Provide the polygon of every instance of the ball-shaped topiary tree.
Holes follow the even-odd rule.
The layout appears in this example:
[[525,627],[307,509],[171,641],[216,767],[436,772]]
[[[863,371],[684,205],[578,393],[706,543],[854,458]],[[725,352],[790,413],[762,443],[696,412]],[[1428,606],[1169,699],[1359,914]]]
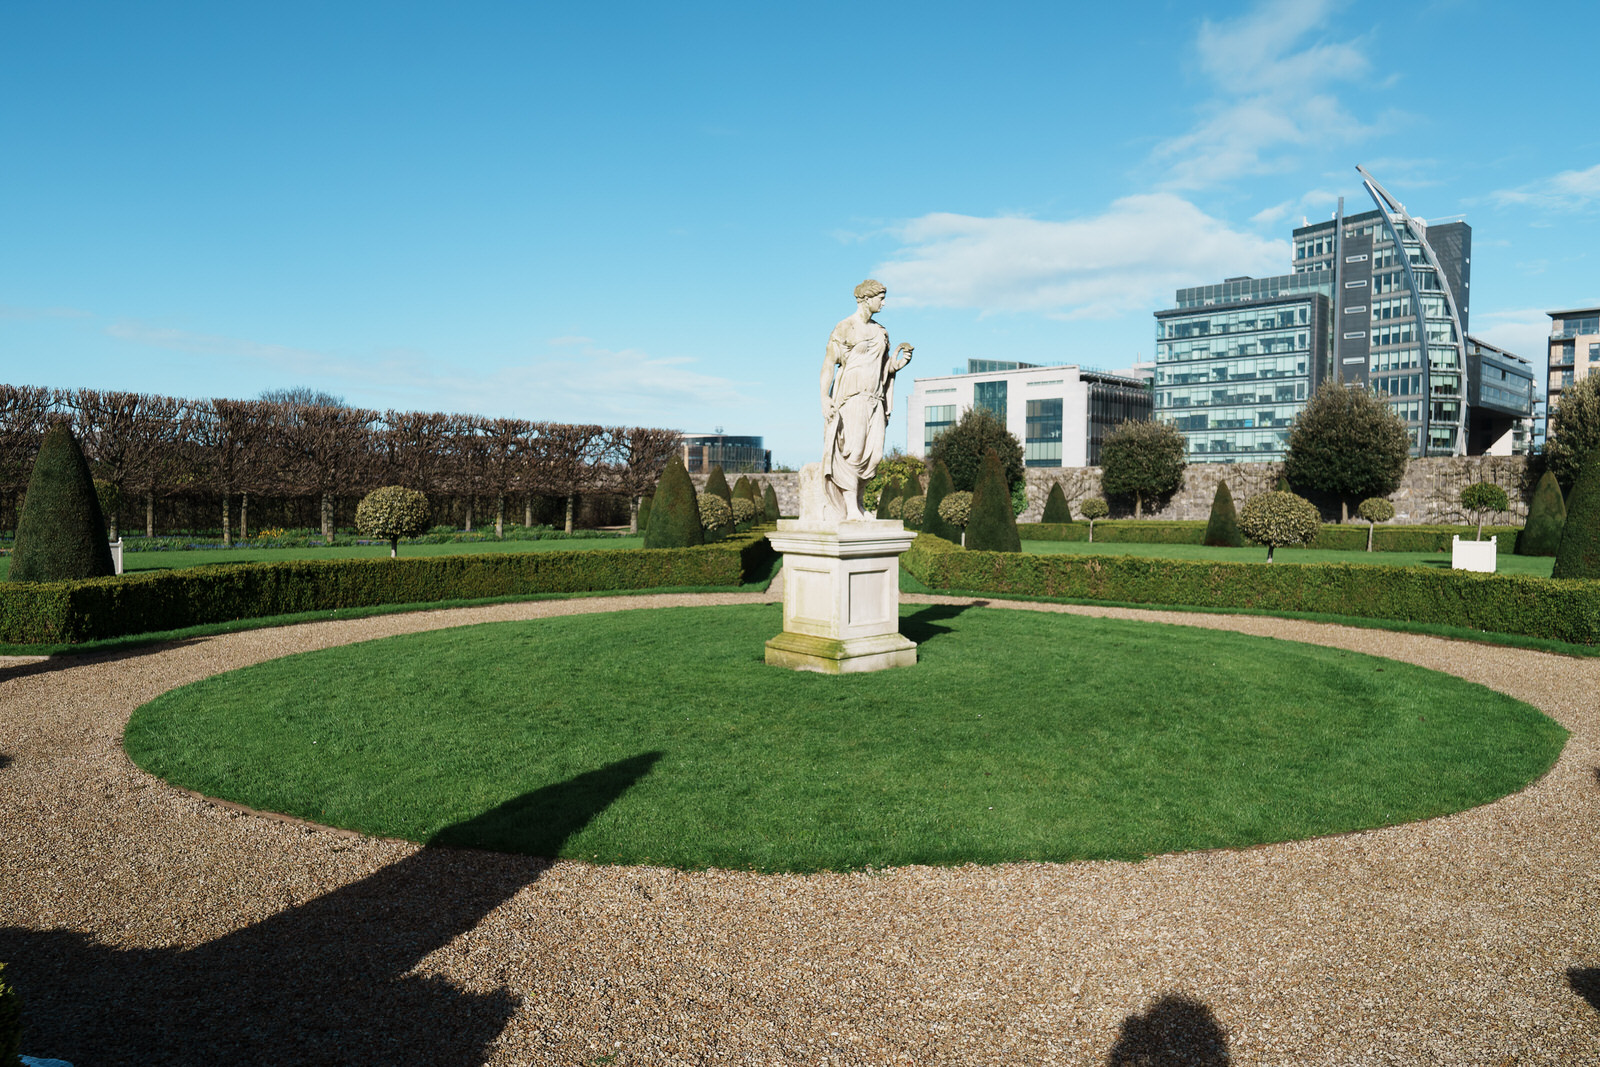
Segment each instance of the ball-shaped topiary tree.
[[8,580],[38,582],[112,576],[115,571],[102,512],[86,460],[64,419],[51,426],[41,442],[28,483],[24,506],[18,520]]
[[1600,578],[1600,449],[1596,449],[1582,463],[1568,503],[1568,509],[1552,570],[1552,578]]
[[992,448],[1000,458],[1008,489],[1025,478],[1023,446],[1007,429],[1004,422],[988,408],[975,406],[962,413],[957,423],[938,435],[929,448],[929,460],[935,464],[942,462],[947,466],[954,490],[974,491],[980,467],[985,453]]
[[[954,529],[964,530],[971,518],[973,493],[964,491],[950,492],[940,501],[938,509],[940,519]],[[956,543],[963,543],[964,537]]]
[[385,486],[373,490],[364,497],[357,506],[355,517],[356,526],[365,536],[389,540],[392,558],[397,558],[398,539],[419,536],[430,527],[430,509],[426,496],[419,491],[400,486]]
[[1041,517],[1041,523],[1065,523],[1071,521],[1071,512],[1070,507],[1059,481],[1052,483]]
[[694,485],[680,458],[675,455],[668,462],[661,476],[653,499],[649,526],[646,531],[645,549],[690,547],[705,543],[705,533],[701,524]]
[[731,512],[735,525],[748,524],[754,521],[756,516],[756,509],[754,503],[748,498],[735,496],[731,504]]
[[1555,556],[1566,517],[1565,501],[1555,474],[1547,470],[1540,478],[1530,501],[1528,515],[1524,528],[1517,535],[1515,550],[1517,555],[1538,556]]
[[1358,516],[1369,522],[1369,528],[1366,551],[1373,551],[1373,540],[1375,525],[1380,522],[1387,522],[1395,516],[1395,509],[1391,501],[1383,497],[1372,497],[1362,500],[1358,507]]
[[700,523],[704,530],[711,531],[723,530],[732,523],[734,514],[731,505],[718,494],[708,492],[697,495],[697,504]]
[[1206,546],[1227,547],[1243,547],[1244,540],[1238,526],[1237,515],[1229,488],[1225,480],[1220,480],[1216,490],[1203,542]]
[[1093,543],[1094,537],[1094,525],[1096,521],[1109,516],[1109,505],[1102,497],[1090,497],[1081,501],[1079,507],[1080,513],[1089,523],[1089,543]]
[[1267,545],[1268,551],[1267,562],[1273,562],[1275,547],[1305,544],[1315,539],[1321,528],[1320,515],[1315,506],[1303,498],[1291,493],[1273,491],[1251,498],[1239,512],[1239,526],[1244,535],[1254,543]]
[[923,522],[926,497],[921,495],[907,496],[902,501],[901,518],[905,526],[910,529],[919,530]]
[[1411,439],[1406,423],[1391,404],[1363,386],[1328,381],[1319,386],[1295,420],[1284,461],[1284,475],[1296,486],[1337,495],[1341,503],[1341,518],[1348,518],[1348,502],[1370,496],[1388,495],[1398,487],[1408,461]]
[[1182,434],[1170,424],[1146,420],[1125,420],[1105,436],[1101,448],[1101,490],[1109,497],[1133,497],[1135,518],[1142,518],[1143,502],[1175,492],[1181,486],[1186,463],[1186,441]]
[[1486,513],[1502,512],[1509,510],[1509,500],[1503,488],[1494,483],[1481,481],[1464,487],[1459,495],[1462,507],[1475,514],[1477,525],[1476,539],[1481,541],[1484,522]]
[[888,502],[887,509],[887,518],[893,520],[899,520],[903,519],[904,499],[898,496]]
[[982,551],[1021,552],[1021,545],[1013,508],[1013,494],[1006,482],[999,455],[991,449],[984,455],[972,497],[970,517],[966,525],[964,543],[969,548]]

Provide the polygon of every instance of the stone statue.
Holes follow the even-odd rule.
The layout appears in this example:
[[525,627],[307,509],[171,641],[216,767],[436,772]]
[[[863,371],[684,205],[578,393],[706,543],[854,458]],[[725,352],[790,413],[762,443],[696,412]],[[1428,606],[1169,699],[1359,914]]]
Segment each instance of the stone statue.
[[872,318],[884,305],[886,290],[882,284],[869,278],[854,289],[857,311],[837,324],[828,340],[820,384],[824,432],[822,471],[827,515],[834,520],[854,521],[871,518],[864,511],[862,496],[864,483],[872,478],[883,453],[888,419],[892,410],[894,375],[912,360],[913,347],[903,342],[891,357],[887,330]]

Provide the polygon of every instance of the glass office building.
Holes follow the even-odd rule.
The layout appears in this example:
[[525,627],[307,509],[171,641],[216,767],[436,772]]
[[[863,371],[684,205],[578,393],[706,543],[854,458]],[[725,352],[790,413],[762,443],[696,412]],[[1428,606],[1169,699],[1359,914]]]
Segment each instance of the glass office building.
[[711,434],[686,435],[682,438],[681,457],[687,470],[692,473],[709,472],[714,466],[721,466],[725,473],[765,473],[771,470],[771,452],[765,449],[761,436],[740,436],[715,433]]

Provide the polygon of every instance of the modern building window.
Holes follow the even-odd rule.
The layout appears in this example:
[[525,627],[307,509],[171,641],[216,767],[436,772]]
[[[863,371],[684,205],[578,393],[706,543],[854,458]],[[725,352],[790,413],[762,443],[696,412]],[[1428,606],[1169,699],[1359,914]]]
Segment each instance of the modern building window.
[[1058,467],[1062,465],[1063,400],[1059,398],[1027,400],[1026,421],[1026,436],[1024,453],[1025,465],[1029,467]]
[[1346,314],[1352,314],[1363,313],[1367,311],[1367,305],[1355,305],[1344,308],[1343,313]]
[[924,408],[924,447],[930,447],[937,435],[952,426],[956,420],[956,405],[935,405]]
[[1366,287],[1368,283],[1366,279],[1359,279],[1345,282],[1345,288],[1349,289],[1351,288]]
[[1365,331],[1352,331],[1343,333],[1343,339],[1356,339],[1366,337]]
[[974,406],[984,408],[992,412],[1002,424],[1006,422],[1007,414],[1007,382],[1003,380],[992,382],[978,382],[974,384]]

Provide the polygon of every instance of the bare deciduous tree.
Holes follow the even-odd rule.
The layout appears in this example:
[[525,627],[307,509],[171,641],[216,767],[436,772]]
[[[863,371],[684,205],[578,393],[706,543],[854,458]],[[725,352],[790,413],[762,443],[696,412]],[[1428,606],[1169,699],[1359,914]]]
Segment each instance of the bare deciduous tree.
[[678,431],[643,427],[616,427],[606,431],[607,443],[605,453],[609,463],[610,479],[617,489],[629,497],[630,533],[638,534],[638,514],[641,497],[653,488],[667,462],[679,449],[683,437]]

